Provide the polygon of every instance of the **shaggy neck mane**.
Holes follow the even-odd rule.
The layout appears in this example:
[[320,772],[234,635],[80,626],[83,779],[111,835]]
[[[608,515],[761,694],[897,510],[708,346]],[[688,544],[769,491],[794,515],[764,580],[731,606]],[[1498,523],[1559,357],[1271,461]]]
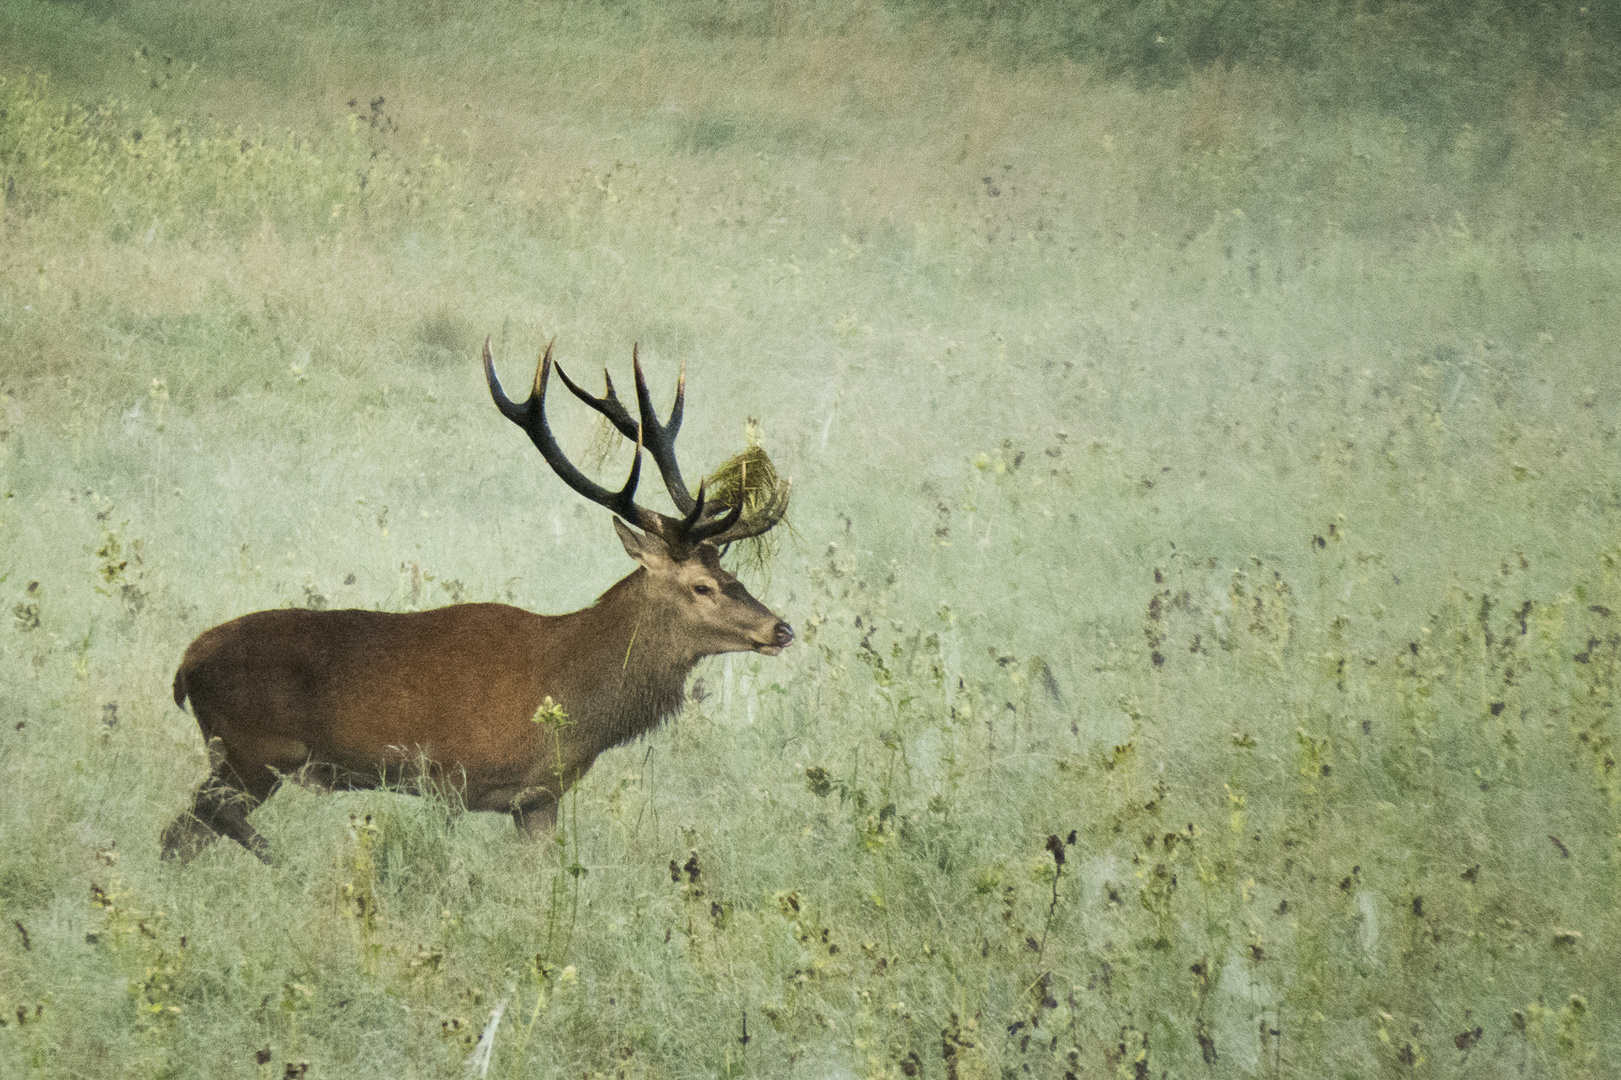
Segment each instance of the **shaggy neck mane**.
[[639,568],[604,592],[591,607],[557,618],[560,653],[574,657],[555,674],[559,701],[568,709],[579,734],[603,750],[636,739],[676,713],[684,702],[685,680],[698,659],[668,632],[672,621],[651,608],[646,595],[646,570]]

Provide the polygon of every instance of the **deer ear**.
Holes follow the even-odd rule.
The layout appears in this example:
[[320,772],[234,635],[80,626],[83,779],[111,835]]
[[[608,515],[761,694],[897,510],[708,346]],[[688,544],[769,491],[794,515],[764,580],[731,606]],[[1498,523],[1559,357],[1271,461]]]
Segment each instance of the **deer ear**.
[[674,561],[663,539],[651,533],[637,532],[615,515],[613,521],[615,529],[627,553],[631,558],[650,570],[671,566]]

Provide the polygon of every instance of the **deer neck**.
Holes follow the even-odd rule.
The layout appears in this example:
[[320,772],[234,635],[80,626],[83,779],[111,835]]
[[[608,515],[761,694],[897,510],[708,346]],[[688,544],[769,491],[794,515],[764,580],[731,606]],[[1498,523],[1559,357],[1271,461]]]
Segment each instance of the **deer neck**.
[[558,618],[563,647],[574,659],[556,673],[557,699],[570,713],[576,735],[604,749],[638,738],[678,711],[684,702],[685,679],[698,659],[677,638],[670,618],[650,605],[646,587],[647,572],[639,568],[607,590],[592,606]]

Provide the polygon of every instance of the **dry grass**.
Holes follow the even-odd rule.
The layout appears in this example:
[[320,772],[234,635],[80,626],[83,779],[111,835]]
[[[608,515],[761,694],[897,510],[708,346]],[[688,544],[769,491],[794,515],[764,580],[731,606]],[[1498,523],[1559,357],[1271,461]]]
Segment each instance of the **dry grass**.
[[[1617,134],[1552,76],[1508,81],[1492,126],[1407,118],[1322,91],[1351,72],[1245,62],[1134,82],[1052,54],[1014,57],[1022,23],[924,17],[912,8],[694,4],[677,12],[423,4],[393,10],[223,7],[206,22],[156,4],[120,6],[106,22],[64,7],[7,6],[0,152],[9,190],[0,244],[0,768],[30,782],[0,786],[0,1071],[71,1076],[461,1075],[498,1001],[491,1075],[995,1076],[1600,1075],[1617,1046],[1615,693],[1621,668],[1615,382]],[[185,870],[157,864],[157,834],[204,771],[200,739],[167,695],[174,660],[196,632],[236,613],[284,604],[408,608],[495,598],[550,612],[582,606],[627,569],[598,514],[566,495],[487,404],[474,350],[490,332],[503,376],[520,380],[549,336],[576,378],[625,367],[634,340],[658,387],[688,362],[687,472],[703,476],[757,435],[795,491],[794,535],[752,585],[802,636],[784,657],[710,662],[675,724],[601,760],[571,798],[556,845],[523,847],[506,823],[405,796],[278,794],[254,819],[286,859],[272,870],[222,845]],[[571,456],[594,437],[583,409],[554,418]]]

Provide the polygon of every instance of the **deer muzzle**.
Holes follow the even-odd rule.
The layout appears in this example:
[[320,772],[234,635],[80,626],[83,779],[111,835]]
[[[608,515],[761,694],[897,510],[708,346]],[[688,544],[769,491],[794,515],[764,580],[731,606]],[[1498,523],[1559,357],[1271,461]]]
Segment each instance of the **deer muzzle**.
[[786,622],[779,620],[774,627],[770,641],[756,644],[756,651],[766,655],[776,655],[794,642],[794,632],[792,626]]

